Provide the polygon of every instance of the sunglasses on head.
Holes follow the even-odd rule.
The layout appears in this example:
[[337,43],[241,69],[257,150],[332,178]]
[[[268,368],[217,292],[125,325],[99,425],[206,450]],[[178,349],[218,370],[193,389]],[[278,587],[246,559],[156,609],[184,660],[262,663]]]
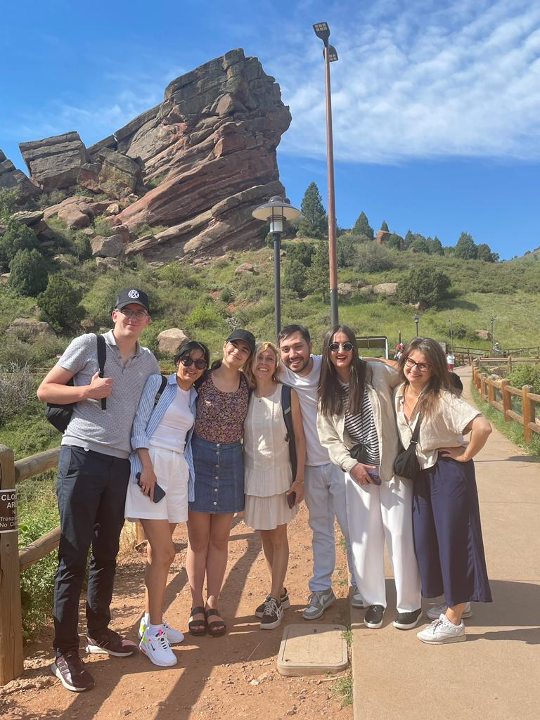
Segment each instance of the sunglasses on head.
[[343,343],[333,342],[329,344],[329,349],[331,352],[335,352],[339,350],[341,346],[344,350],[348,352],[353,350],[353,346],[354,347],[352,343],[347,341],[347,342]]
[[186,367],[190,367],[193,363],[197,369],[201,370],[206,369],[207,365],[206,361],[202,357],[195,360],[188,355],[183,355],[185,356],[180,357],[179,362]]

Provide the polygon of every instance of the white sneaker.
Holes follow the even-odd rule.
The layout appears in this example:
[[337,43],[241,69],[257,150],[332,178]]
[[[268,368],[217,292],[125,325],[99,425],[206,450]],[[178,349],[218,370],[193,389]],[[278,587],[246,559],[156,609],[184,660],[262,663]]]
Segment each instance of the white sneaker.
[[422,642],[430,644],[447,644],[466,640],[465,627],[462,621],[458,626],[453,623],[442,613],[439,618],[426,627],[421,631],[417,633],[417,636]]
[[156,636],[149,636],[146,630],[139,644],[139,648],[151,661],[154,665],[165,667],[173,666],[177,664],[177,657],[172,651],[168,640],[164,633],[161,629]]
[[[441,614],[446,614],[448,607],[446,603],[440,603],[442,604],[435,605],[429,608],[427,612],[427,615],[430,620],[434,620],[439,618]],[[462,619],[466,619],[472,617],[471,603],[467,602],[465,605],[465,608],[462,614]]]
[[[173,628],[163,619],[162,623],[164,632],[170,644],[178,644],[184,641],[184,634],[181,632]],[[144,633],[148,626],[148,625],[145,621],[145,616],[143,615],[140,622],[138,636],[140,641],[143,637]]]

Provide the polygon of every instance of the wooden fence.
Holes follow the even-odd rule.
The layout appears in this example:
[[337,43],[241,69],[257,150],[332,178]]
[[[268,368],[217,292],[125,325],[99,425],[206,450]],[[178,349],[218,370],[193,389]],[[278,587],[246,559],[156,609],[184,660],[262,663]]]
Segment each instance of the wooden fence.
[[[23,674],[23,646],[20,583],[20,573],[58,547],[61,529],[57,527],[39,538],[30,545],[19,550],[18,545],[18,531],[15,520],[6,517],[10,510],[6,510],[7,500],[14,497],[14,508],[9,509],[16,511],[16,483],[56,467],[59,459],[60,447],[41,452],[21,460],[15,461],[12,449],[0,444],[0,687]],[[141,525],[137,523],[137,542],[144,538]]]
[[[481,360],[475,360],[473,364],[473,382],[482,399],[498,410],[503,413],[505,421],[509,422],[511,418],[523,426],[525,443],[529,443],[532,437],[532,433],[540,434],[540,423],[536,418],[535,404],[540,402],[540,395],[532,392],[532,387],[528,385],[518,388],[511,386],[508,379],[492,375],[487,375],[481,371],[480,366]],[[516,412],[512,407],[512,396],[517,396],[521,401],[521,413]]]

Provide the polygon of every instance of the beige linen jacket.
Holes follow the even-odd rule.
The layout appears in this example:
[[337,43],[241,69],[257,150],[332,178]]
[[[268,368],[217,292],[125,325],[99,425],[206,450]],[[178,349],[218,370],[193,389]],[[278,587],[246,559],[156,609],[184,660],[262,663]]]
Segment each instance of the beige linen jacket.
[[[366,379],[367,390],[371,402],[379,444],[380,467],[379,472],[382,481],[389,481],[394,477],[393,465],[399,446],[397,427],[394,409],[393,390],[399,383],[399,377],[396,370],[383,362],[367,362]],[[350,448],[355,444],[350,437],[345,427],[345,414],[328,416],[321,415],[320,407],[317,416],[317,428],[320,441],[323,446],[327,448],[332,462],[337,465],[345,472],[350,472],[357,462],[349,453]]]

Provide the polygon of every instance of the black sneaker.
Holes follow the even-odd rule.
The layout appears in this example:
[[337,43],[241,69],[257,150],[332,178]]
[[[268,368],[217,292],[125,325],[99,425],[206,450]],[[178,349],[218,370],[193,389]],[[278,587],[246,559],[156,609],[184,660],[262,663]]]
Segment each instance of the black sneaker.
[[422,616],[422,608],[414,611],[405,612],[401,612],[397,614],[396,618],[393,623],[394,627],[399,629],[406,630],[414,628],[418,623]]
[[367,608],[364,618],[364,623],[368,628],[375,629],[382,627],[384,612],[385,608],[380,605],[372,605]]
[[[288,609],[290,606],[290,601],[287,589],[283,587],[283,591],[280,597],[280,602],[282,609]],[[270,593],[261,604],[256,608],[255,612],[255,616],[259,618],[263,617],[266,604],[271,597]]]
[[93,637],[87,635],[87,641],[86,651],[89,653],[95,653],[99,654],[104,653],[119,657],[123,657],[132,655],[138,646],[131,641],[122,638],[118,633],[107,628],[100,631],[99,634],[95,633]]
[[274,598],[270,597],[266,602],[264,612],[260,624],[260,628],[268,630],[274,629],[280,625],[283,617],[283,609],[281,603]]
[[71,649],[57,656],[55,661],[51,666],[51,671],[62,683],[65,688],[74,692],[81,692],[90,689],[94,686],[94,681],[92,676],[85,668],[79,655],[78,649]]

